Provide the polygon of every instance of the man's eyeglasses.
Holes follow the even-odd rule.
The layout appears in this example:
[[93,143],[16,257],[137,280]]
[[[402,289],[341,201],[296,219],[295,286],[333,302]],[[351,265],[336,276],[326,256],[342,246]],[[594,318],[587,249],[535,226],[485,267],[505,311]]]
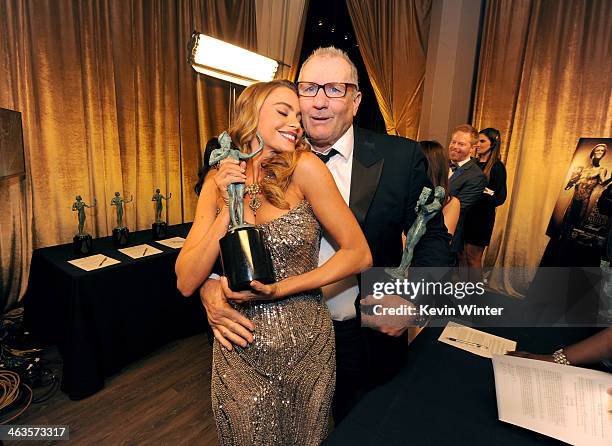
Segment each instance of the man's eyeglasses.
[[322,89],[328,98],[341,98],[345,96],[350,86],[357,88],[357,85],[352,83],[338,82],[331,82],[323,85],[311,82],[297,82],[298,95],[302,97],[315,97],[320,89]]

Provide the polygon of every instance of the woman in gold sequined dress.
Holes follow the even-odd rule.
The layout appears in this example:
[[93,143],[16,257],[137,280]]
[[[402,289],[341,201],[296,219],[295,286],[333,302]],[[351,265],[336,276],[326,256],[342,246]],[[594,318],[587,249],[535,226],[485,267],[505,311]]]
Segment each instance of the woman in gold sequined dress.
[[[244,217],[263,231],[274,264],[276,283],[269,285],[253,282],[251,291],[231,294],[223,277],[222,283],[237,308],[255,324],[254,342],[246,347],[227,350],[216,340],[213,347],[212,400],[220,445],[318,445],[326,437],[331,401],[335,384],[335,356],[333,326],[319,287],[358,273],[371,265],[371,255],[364,236],[351,212],[342,198],[328,169],[309,149],[303,138],[298,98],[293,84],[284,81],[254,84],[245,90],[237,101],[234,120],[229,132],[234,144],[247,154],[258,148],[257,131],[264,140],[264,150],[246,163],[226,159],[206,177],[200,197],[193,226],[176,263],[178,286],[183,294],[192,294],[209,275],[219,252],[219,239],[225,235],[230,221],[227,204],[227,184],[245,182]],[[339,248],[334,256],[318,268],[318,254],[322,228],[333,237]]]

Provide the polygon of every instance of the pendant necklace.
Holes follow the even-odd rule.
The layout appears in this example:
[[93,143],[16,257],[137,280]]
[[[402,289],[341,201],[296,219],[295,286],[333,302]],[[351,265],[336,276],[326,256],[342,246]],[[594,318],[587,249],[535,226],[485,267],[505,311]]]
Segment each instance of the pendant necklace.
[[255,167],[253,170],[253,183],[245,186],[244,195],[248,195],[250,199],[249,203],[249,207],[253,212],[256,217],[257,212],[262,205],[262,202],[259,196],[262,192],[261,184],[256,178]]
[[249,207],[253,212],[256,217],[257,210],[261,207],[262,203],[258,196],[261,192],[261,188],[260,183],[255,182],[251,184],[246,186],[244,191],[245,195],[249,195],[250,199],[249,203]]

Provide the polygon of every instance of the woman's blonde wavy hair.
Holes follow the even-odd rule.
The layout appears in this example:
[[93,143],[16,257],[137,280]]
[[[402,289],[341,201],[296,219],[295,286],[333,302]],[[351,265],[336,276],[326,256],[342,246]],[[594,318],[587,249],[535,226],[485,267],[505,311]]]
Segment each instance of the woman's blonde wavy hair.
[[[278,88],[288,88],[297,95],[297,90],[294,84],[285,80],[274,80],[269,82],[262,82],[254,84],[245,89],[239,97],[236,103],[233,120],[228,132],[235,146],[245,153],[252,153],[250,143],[256,135],[261,107],[271,92]],[[296,145],[296,150],[292,152],[281,152],[261,163],[265,174],[260,183],[263,195],[273,206],[282,209],[289,209],[289,204],[285,199],[285,193],[289,185],[299,157],[301,153],[311,149],[304,137],[304,131],[300,129]]]

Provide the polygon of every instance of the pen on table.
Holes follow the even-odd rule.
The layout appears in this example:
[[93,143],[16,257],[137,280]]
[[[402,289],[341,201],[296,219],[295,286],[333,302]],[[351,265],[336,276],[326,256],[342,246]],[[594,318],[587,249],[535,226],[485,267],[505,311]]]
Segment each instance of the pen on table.
[[98,267],[102,266],[107,259],[107,257],[105,256],[102,261],[98,264]]
[[454,342],[462,343],[475,346],[481,348],[488,348],[487,346],[473,342],[463,340],[455,338],[449,337],[445,338],[447,339]]
[[142,257],[144,257],[148,249],[149,248],[145,248],[142,254]]

